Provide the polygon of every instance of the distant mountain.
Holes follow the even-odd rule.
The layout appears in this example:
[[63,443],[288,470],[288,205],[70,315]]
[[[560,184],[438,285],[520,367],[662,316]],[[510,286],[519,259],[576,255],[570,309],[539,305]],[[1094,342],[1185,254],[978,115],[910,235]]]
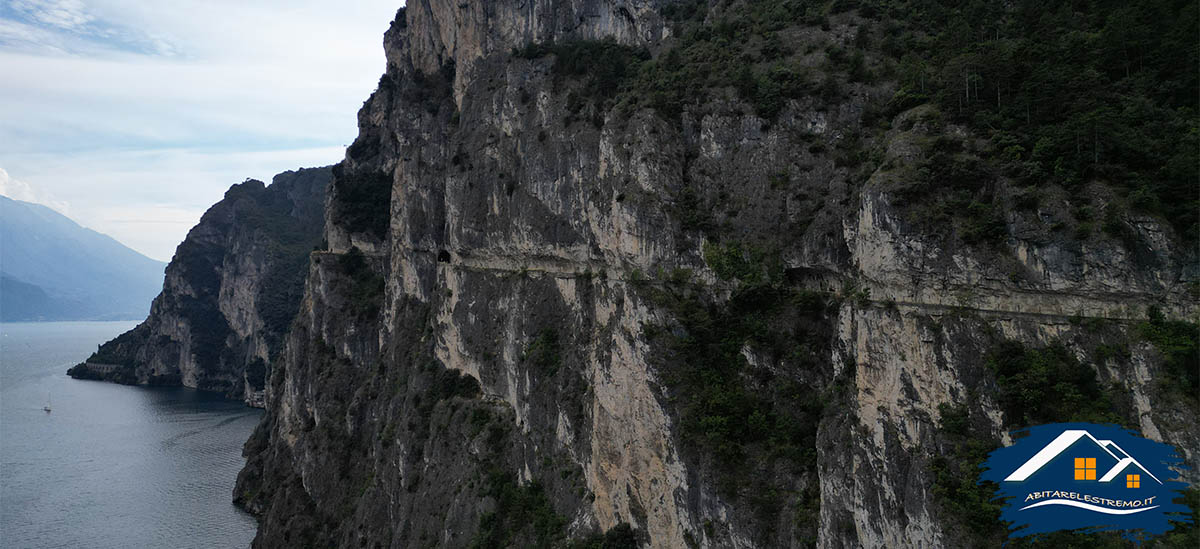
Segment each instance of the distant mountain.
[[108,236],[86,228],[47,207],[0,196],[0,321],[75,320],[114,320],[143,318],[149,310],[151,302],[162,287],[165,264],[142,255]]

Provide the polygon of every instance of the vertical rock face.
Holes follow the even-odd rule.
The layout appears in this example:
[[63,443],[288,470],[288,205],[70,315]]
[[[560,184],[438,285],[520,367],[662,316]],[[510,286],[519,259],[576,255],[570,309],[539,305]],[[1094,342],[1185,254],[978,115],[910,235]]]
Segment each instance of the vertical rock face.
[[481,74],[479,64],[492,54],[528,44],[563,40],[612,39],[621,44],[638,46],[655,44],[670,33],[657,9],[665,2],[658,0],[545,0],[447,3],[434,0],[413,3],[407,7],[406,25],[412,31],[404,32],[404,46],[396,47],[398,40],[389,39],[385,45],[389,63],[399,66],[410,65],[416,70],[429,74],[437,73],[449,62],[457,68],[453,84],[456,101],[461,103],[469,83]]
[[267,367],[281,346],[283,336],[299,305],[309,253],[321,242],[325,193],[331,178],[330,167],[285,172],[276,176],[269,187],[254,179],[231,187],[223,199],[207,211],[177,250],[167,269],[162,293],[154,300],[149,317],[134,329],[101,346],[92,357],[69,372],[72,376],[108,379],[126,383],[179,385],[220,392],[255,403],[254,394],[264,389]]
[[971,474],[943,457],[962,452],[964,434],[944,430],[944,414],[966,414],[972,438],[999,443],[1022,421],[990,363],[997,348],[1060,349],[1064,366],[1092,374],[1119,419],[1180,447],[1193,465],[1197,438],[1195,399],[1157,381],[1166,371],[1162,354],[1136,335],[1149,305],[1170,317],[1195,316],[1196,257],[1151,218],[1128,218],[1136,252],[1113,240],[1071,241],[1034,222],[1037,214],[1012,212],[999,247],[969,246],[955,236],[924,231],[898,204],[888,184],[914,157],[910,144],[929,135],[920,108],[903,113],[878,143],[880,165],[863,174],[834,155],[861,127],[865,105],[892,92],[887,84],[855,84],[837,99],[794,99],[771,121],[749,113],[737,99],[717,97],[671,121],[646,108],[627,111],[588,97],[578,83],[555,73],[554,56],[513,55],[527,44],[597,40],[654,51],[671,35],[655,1],[477,1],[423,0],[402,9],[385,38],[389,69],[359,114],[360,135],[336,170],[324,223],[328,249],[313,254],[300,308],[267,383],[268,414],[249,442],[234,498],[262,519],[255,546],[451,547],[556,545],[595,534],[656,547],[953,547],[972,543],[965,519],[946,503],[946,478]]

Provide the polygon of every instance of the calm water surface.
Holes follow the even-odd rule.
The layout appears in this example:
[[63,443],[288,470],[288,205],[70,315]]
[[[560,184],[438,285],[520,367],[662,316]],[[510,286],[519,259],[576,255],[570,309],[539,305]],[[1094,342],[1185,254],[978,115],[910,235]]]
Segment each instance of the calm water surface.
[[[64,370],[87,357],[99,344],[135,326],[135,322],[0,323],[0,547],[27,548],[76,547],[114,548],[137,547],[190,548],[246,547],[255,534],[255,520],[231,504],[232,489],[242,462],[241,447],[258,421],[262,412],[191,389],[130,387],[102,382],[72,380]],[[52,413],[42,410],[50,398]]]

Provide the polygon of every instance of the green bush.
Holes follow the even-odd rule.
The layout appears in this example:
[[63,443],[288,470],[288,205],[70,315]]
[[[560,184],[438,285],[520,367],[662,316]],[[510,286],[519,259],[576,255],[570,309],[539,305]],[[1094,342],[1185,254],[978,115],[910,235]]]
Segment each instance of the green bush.
[[359,318],[373,319],[377,317],[382,307],[385,293],[385,279],[370,266],[364,254],[356,247],[351,247],[349,252],[338,257],[338,263],[349,284],[348,296],[349,306]]
[[1077,360],[1071,352],[1060,344],[1038,349],[1028,348],[1017,342],[1005,341],[999,343],[986,356],[987,366],[994,372],[999,387],[998,402],[1009,425],[1020,427],[1053,422],[1072,421],[1100,423],[1123,423],[1123,418],[1113,411],[1117,403],[1110,389],[1100,384],[1092,367]]
[[224,315],[217,307],[216,302],[185,295],[179,298],[179,310],[183,318],[189,321],[192,335],[191,348],[198,366],[210,372],[217,372],[225,370],[222,366],[229,366],[228,362],[221,359],[231,352],[227,340],[233,331]]
[[968,407],[939,404],[940,428],[945,445],[941,453],[933,458],[930,464],[930,471],[933,476],[932,493],[942,509],[953,517],[956,523],[965,526],[978,545],[986,545],[985,540],[1004,537],[1005,529],[1000,520],[1000,505],[992,501],[998,486],[990,482],[981,484],[977,482],[988,453],[998,446],[998,442],[971,427]]
[[[514,57],[535,58],[555,54],[554,74],[558,80],[564,77],[583,78],[586,96],[603,100],[612,99],[629,107],[643,106],[653,108],[665,119],[678,121],[686,108],[703,102],[713,90],[732,87],[764,120],[773,121],[789,100],[820,92],[840,96],[836,77],[825,78],[823,86],[796,62],[788,45],[777,33],[804,16],[808,8],[800,2],[779,0],[757,0],[721,10],[721,17],[710,21],[708,2],[688,0],[663,7],[664,16],[673,23],[676,39],[653,60],[647,51],[619,45],[610,41],[581,41],[559,44],[531,44],[513,51]],[[863,52],[840,61],[833,70],[849,73],[850,79],[871,80]]]
[[1000,245],[1008,235],[1005,221],[1002,214],[1002,208],[993,203],[985,203],[973,200],[966,209],[961,236],[964,241],[971,244],[986,244],[996,246]]
[[595,534],[581,540],[577,540],[568,545],[568,549],[639,549],[639,544],[637,535],[629,524],[622,522],[602,534]]
[[1200,175],[1200,127],[1195,94],[1198,84],[1197,17],[1177,15],[1199,11],[1196,0],[1155,0],[1133,3],[1110,0],[1089,0],[1066,7],[1036,2],[998,3],[967,3],[933,0],[898,3],[875,0],[857,2],[877,15],[891,45],[885,52],[899,58],[901,88],[892,101],[901,109],[929,96],[951,117],[1004,144],[1013,172],[1030,184],[1063,186],[1076,190],[1081,183],[1096,180],[1111,184],[1122,193],[1128,193],[1135,208],[1164,216],[1188,241],[1195,242],[1200,199],[1194,186]]
[[379,238],[386,238],[390,218],[390,207],[392,187],[392,178],[390,174],[380,171],[350,172],[340,164],[334,167],[334,181],[335,199],[333,203],[334,219],[351,232],[369,234]]
[[1150,308],[1149,320],[1137,324],[1136,332],[1138,337],[1153,344],[1164,357],[1164,368],[1167,375],[1166,386],[1190,398],[1194,403],[1200,393],[1200,330],[1200,326],[1192,322],[1167,320],[1157,308]]
[[475,378],[460,371],[442,368],[437,370],[429,394],[434,402],[452,398],[475,398],[480,394],[481,390],[478,382]]
[[[719,490],[728,497],[745,497],[769,532],[781,508],[783,496],[763,477],[753,475],[760,467],[771,468],[778,462],[800,470],[815,471],[817,426],[826,406],[826,393],[796,380],[751,367],[742,351],[747,345],[771,357],[771,361],[792,363],[801,368],[816,368],[828,355],[827,295],[791,289],[765,275],[762,263],[749,262],[738,245],[710,246],[705,253],[717,271],[740,281],[729,300],[722,304],[710,304],[703,288],[689,282],[639,286],[656,305],[670,312],[680,328],[647,327],[647,337],[664,339],[670,355],[660,367],[660,375],[679,418],[685,449],[703,455],[715,466]],[[816,513],[806,513],[796,521],[815,521]],[[803,522],[802,529],[815,533],[815,522]],[[777,258],[759,257],[763,264],[777,264]]]
[[496,510],[485,514],[481,517],[479,530],[469,546],[474,549],[500,549],[517,546],[541,548],[550,548],[559,545],[564,537],[567,519],[556,513],[540,485],[536,482],[521,486],[513,474],[499,470],[491,470],[486,480],[484,495],[496,499]]
[[524,352],[523,359],[536,367],[546,376],[551,376],[558,371],[561,361],[561,352],[557,331],[552,328],[541,330]]
[[[265,247],[269,258],[269,266],[260,285],[256,299],[257,311],[264,324],[264,335],[271,355],[279,350],[282,340],[297,312],[303,295],[304,281],[308,273],[310,251],[320,243],[324,227],[321,209],[323,201],[308,206],[307,210],[302,209],[305,205],[295,203],[288,194],[271,186],[254,196],[255,207],[239,210],[238,214],[242,222],[252,230],[271,239]],[[330,179],[330,173],[324,169],[300,170],[294,177],[298,179],[311,178],[307,183],[314,181],[321,187]],[[324,196],[323,191],[316,199],[321,200]]]
[[601,40],[576,40],[560,43],[531,43],[513,52],[516,57],[533,59],[551,55],[555,57],[551,70],[557,84],[568,78],[582,79],[584,84],[582,88],[583,96],[603,103],[614,96],[638,70],[641,63],[649,59],[649,51],[622,45],[611,39]]
[[769,252],[763,248],[753,247],[744,248],[740,242],[732,241],[717,243],[705,241],[703,245],[703,254],[705,262],[720,279],[728,281],[736,280],[745,285],[754,285],[780,282],[782,278],[782,265],[779,261],[777,255]]
[[132,368],[136,365],[136,359],[132,354],[148,343],[148,330],[143,323],[134,329],[130,330],[99,346],[96,352],[89,356],[87,362],[118,365],[126,366]]

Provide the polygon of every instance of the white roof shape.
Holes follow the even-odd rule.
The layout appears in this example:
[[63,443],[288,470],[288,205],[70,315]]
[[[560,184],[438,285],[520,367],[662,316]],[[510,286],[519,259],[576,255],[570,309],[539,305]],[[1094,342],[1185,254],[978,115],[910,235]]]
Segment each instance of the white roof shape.
[[[1018,482],[1026,480],[1048,463],[1080,439],[1086,437],[1120,463],[1123,457],[1118,457],[1113,451],[1109,449],[1109,445],[1116,447],[1111,441],[1099,441],[1086,430],[1065,430],[1056,438],[1007,477],[1003,480],[1009,482]],[[1122,454],[1126,453],[1118,447]]]
[[1135,459],[1131,457],[1127,457],[1122,459],[1107,472],[1104,476],[1099,479],[1099,482],[1109,482],[1130,465],[1135,465],[1144,472],[1160,484],[1163,482],[1147,470]]
[[1131,457],[1130,455],[1112,441],[1108,440],[1099,440],[1098,442],[1113,454],[1120,459]]

